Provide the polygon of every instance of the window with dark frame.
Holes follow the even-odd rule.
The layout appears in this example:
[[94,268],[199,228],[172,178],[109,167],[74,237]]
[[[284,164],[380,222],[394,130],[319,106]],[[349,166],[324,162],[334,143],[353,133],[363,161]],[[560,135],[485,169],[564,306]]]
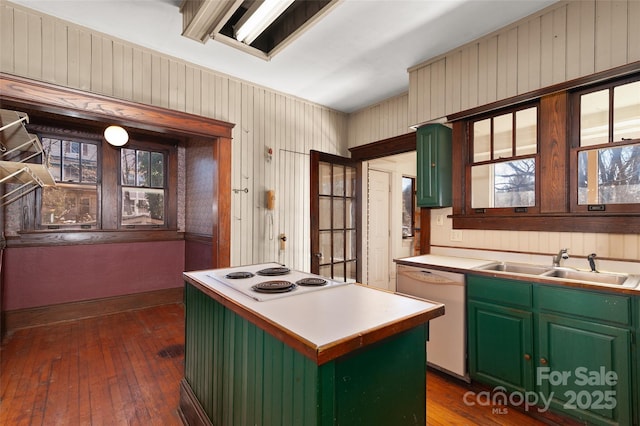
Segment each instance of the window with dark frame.
[[574,92],[571,96],[572,108],[572,158],[571,171],[575,184],[572,188],[572,206],[575,211],[638,211],[640,204],[640,76],[610,82]]
[[536,207],[538,198],[536,192],[538,144],[538,106],[528,104],[475,119],[470,122],[470,148],[469,171],[471,178],[471,195],[469,201],[471,209],[478,209],[483,212],[487,209],[512,208],[523,208],[527,209]]
[[415,236],[415,222],[416,198],[415,177],[402,176],[402,238],[410,238]]
[[43,148],[44,161],[56,182],[56,187],[43,187],[40,199],[39,227],[46,229],[73,228],[96,228],[100,226],[99,215],[100,208],[99,201],[99,174],[100,168],[99,147],[98,143],[74,138],[59,137],[54,135],[40,135]]
[[150,226],[157,227],[165,225],[166,175],[166,152],[154,151],[132,148],[121,148],[121,211],[120,224],[125,227],[140,226]]

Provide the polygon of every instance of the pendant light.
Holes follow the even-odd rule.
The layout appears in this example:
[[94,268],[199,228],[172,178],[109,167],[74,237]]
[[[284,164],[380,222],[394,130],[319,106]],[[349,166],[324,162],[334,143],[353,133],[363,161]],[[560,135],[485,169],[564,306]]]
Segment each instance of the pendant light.
[[125,145],[128,141],[129,137],[127,131],[123,127],[115,125],[110,125],[112,126],[107,127],[104,132],[104,136],[107,142],[112,145],[118,147]]

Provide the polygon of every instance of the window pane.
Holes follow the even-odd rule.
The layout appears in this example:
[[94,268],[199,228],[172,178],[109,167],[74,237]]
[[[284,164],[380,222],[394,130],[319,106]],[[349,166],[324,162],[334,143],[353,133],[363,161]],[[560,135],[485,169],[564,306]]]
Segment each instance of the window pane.
[[405,238],[413,236],[413,224],[414,202],[413,183],[414,179],[409,177],[402,177],[402,236]]
[[81,159],[82,171],[82,182],[87,183],[97,183],[97,160],[98,154],[97,145],[82,143],[82,155]]
[[323,264],[330,263],[331,259],[331,231],[321,231],[319,234],[319,245],[321,256],[318,263]]
[[325,230],[331,229],[331,197],[321,196],[319,199],[319,228]]
[[80,182],[80,160],[79,156],[80,150],[80,143],[71,141],[63,141],[62,152],[63,150],[63,171],[62,182]]
[[345,178],[346,180],[345,171],[345,166],[333,164],[333,195],[338,196],[345,196]]
[[578,164],[578,204],[615,204],[640,203],[640,145],[584,151],[579,153]]
[[319,194],[326,195],[331,195],[332,193],[331,182],[332,184],[331,173],[331,164],[322,162],[319,162]]
[[624,139],[640,139],[640,81],[636,82],[614,87],[614,132],[613,141],[620,141]]
[[494,142],[493,159],[507,158],[513,156],[512,145],[513,147],[513,115],[510,113],[494,117],[494,128],[493,132]]
[[347,262],[346,265],[347,272],[346,275],[346,282],[355,282],[356,280],[356,267],[357,265],[355,261],[351,262]]
[[156,152],[152,152],[150,160],[151,162],[151,179],[150,183],[151,187],[158,188],[164,188],[164,154]]
[[122,185],[135,186],[136,169],[136,165],[135,160],[136,151],[131,149],[121,149],[121,163]]
[[473,134],[473,149],[474,151],[473,162],[487,161],[491,159],[490,155],[491,145],[491,119],[485,119],[474,123]]
[[97,212],[97,189],[91,186],[79,185],[58,184],[56,187],[43,187],[42,192],[41,225],[51,225],[96,224]]
[[354,228],[355,226],[355,201],[352,199],[346,199],[346,205],[345,209],[346,219],[345,228]]
[[354,167],[345,166],[345,196],[350,197],[355,197],[355,190],[354,190],[356,182],[355,177],[356,179],[356,171]]
[[529,155],[537,153],[537,107],[521,110],[516,112],[516,151],[515,155]]
[[42,138],[43,150],[45,154],[45,162],[51,174],[55,181],[59,182],[62,178],[61,173],[62,173],[61,164],[61,141],[58,139],[46,138]]
[[140,187],[145,187],[149,186],[150,158],[150,153],[146,151],[137,151],[137,180],[136,185]]
[[333,253],[332,262],[344,261],[345,256],[344,247],[344,231],[337,231],[333,233]]
[[580,146],[590,146],[609,142],[608,138],[609,130],[609,89],[606,89],[587,94],[581,96],[580,103]]
[[345,203],[343,198],[337,198],[333,197],[333,229],[340,229],[344,228]]
[[122,188],[122,225],[160,225],[164,224],[164,190],[141,188]]
[[472,208],[495,208],[535,206],[535,159],[529,158],[520,160],[477,166],[472,167]]
[[346,242],[347,256],[347,260],[355,260],[357,256],[356,243],[356,231],[347,231],[346,234]]

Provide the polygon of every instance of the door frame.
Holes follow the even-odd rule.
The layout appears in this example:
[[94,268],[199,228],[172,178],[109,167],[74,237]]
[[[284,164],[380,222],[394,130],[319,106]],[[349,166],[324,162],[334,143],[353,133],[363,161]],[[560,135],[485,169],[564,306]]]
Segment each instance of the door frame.
[[311,272],[315,274],[319,274],[319,259],[315,254],[320,252],[319,235],[319,192],[318,188],[319,180],[319,163],[324,162],[343,165],[356,168],[356,181],[354,187],[356,217],[354,219],[356,222],[356,281],[360,282],[362,274],[360,258],[362,260],[362,224],[360,219],[362,212],[362,196],[361,192],[362,178],[362,161],[314,150],[310,150],[310,230],[311,236],[310,240],[311,250],[310,254],[311,258]]
[[[405,134],[362,145],[350,148],[351,158],[355,160],[366,161],[408,152],[416,151],[417,147],[417,137],[416,130]],[[420,215],[420,254],[426,254],[430,253],[430,245],[431,208],[421,208]]]

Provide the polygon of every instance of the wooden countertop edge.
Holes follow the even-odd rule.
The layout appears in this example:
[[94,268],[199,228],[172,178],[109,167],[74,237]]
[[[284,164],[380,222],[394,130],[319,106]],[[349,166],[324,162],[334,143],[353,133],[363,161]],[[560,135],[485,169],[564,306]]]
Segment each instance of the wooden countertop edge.
[[184,280],[243,318],[251,322],[284,343],[292,347],[319,365],[327,363],[343,355],[372,344],[425,323],[434,318],[444,315],[445,307],[441,304],[421,312],[362,332],[345,338],[327,345],[318,346],[299,335],[283,328],[268,318],[231,299],[187,275],[183,275]]

